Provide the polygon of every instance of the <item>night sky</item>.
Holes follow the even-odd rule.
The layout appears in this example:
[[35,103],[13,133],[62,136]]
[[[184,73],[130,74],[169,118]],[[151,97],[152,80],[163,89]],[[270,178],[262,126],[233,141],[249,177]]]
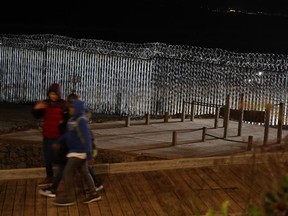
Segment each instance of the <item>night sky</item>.
[[174,45],[181,44],[211,48],[219,48],[237,52],[259,52],[288,54],[288,0],[278,0],[263,1],[259,0],[178,0],[150,0],[120,1],[105,0],[99,1],[61,3],[52,1],[45,1],[37,3],[24,2],[20,3],[12,2],[3,7],[0,15],[1,25],[0,34],[54,34],[72,37],[134,43],[160,42]]

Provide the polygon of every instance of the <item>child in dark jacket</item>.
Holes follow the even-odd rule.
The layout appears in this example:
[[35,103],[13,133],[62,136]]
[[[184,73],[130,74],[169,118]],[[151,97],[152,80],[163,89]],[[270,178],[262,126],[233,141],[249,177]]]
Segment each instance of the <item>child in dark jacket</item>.
[[[55,142],[55,145],[63,143],[63,140],[67,145],[69,150],[67,156],[67,162],[65,167],[63,176],[65,184],[64,187],[65,195],[61,197],[62,196],[57,196],[53,204],[59,206],[67,206],[75,204],[73,197],[73,178],[75,175],[75,173],[79,171],[86,183],[88,187],[89,191],[88,197],[84,201],[84,203],[89,203],[95,201],[101,200],[101,196],[99,196],[95,188],[93,180],[89,172],[88,168],[88,164],[93,163],[91,148],[91,137],[88,122],[85,116],[86,107],[84,102],[80,100],[72,100],[72,106],[69,107],[69,113],[71,117],[68,122],[68,131]],[[82,118],[78,122],[78,129],[76,129],[76,126],[78,118]],[[77,130],[80,130],[82,137],[79,136]]]
[[51,185],[54,179],[53,165],[54,161],[57,156],[58,152],[53,149],[52,145],[60,136],[65,130],[61,130],[61,126],[65,120],[65,118],[68,118],[68,112],[66,108],[66,102],[61,97],[61,88],[59,84],[53,82],[50,86],[47,92],[48,99],[42,101],[38,101],[35,105],[33,109],[33,116],[38,119],[43,118],[42,128],[43,144],[43,150],[45,163],[46,173],[46,177],[43,181],[39,183],[39,186],[44,186]]

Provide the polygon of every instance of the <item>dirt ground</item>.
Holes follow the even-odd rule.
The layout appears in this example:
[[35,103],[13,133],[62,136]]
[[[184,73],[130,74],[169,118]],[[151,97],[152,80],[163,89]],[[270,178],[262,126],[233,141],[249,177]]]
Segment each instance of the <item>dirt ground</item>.
[[[0,103],[0,134],[11,133],[11,132],[22,131],[30,129],[37,129],[41,123],[41,119],[39,120],[35,119],[32,114],[33,104],[22,104],[4,103]],[[136,156],[132,154],[124,153],[119,151],[103,149],[100,149],[98,152],[97,162],[102,163],[112,163],[125,162],[149,160],[156,160],[160,158],[157,158]],[[109,121],[115,121],[122,117],[115,116],[99,115],[92,115],[92,122],[103,123]],[[13,141],[13,145],[21,145],[21,143]],[[7,141],[3,141],[7,144]],[[113,124],[109,126],[113,126]]]
[[36,128],[40,125],[39,124],[40,121],[35,119],[32,114],[33,105],[31,104],[22,104],[4,103],[0,103],[0,133],[6,133],[15,131],[24,130],[31,128]]
[[[33,104],[28,104],[30,103],[25,104],[11,103],[0,103],[0,134],[14,132],[14,131],[18,131],[25,130],[33,128],[38,128],[41,122],[41,119],[38,120],[33,117],[32,112],[33,108]],[[91,116],[91,121],[101,123],[101,122],[114,121],[121,119],[122,118],[118,116],[93,114]]]

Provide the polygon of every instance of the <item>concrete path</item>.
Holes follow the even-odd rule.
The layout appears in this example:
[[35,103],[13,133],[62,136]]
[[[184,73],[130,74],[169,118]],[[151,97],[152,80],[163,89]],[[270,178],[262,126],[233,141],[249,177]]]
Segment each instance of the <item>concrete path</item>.
[[[171,159],[191,157],[203,157],[214,156],[231,155],[239,153],[246,153],[252,151],[247,151],[248,143],[248,136],[253,136],[253,146],[263,146],[264,126],[252,125],[243,123],[242,132],[242,136],[237,136],[238,127],[238,123],[234,121],[229,121],[229,127],[226,139],[222,139],[224,134],[224,128],[220,127],[214,130],[214,119],[194,119],[193,122],[187,119],[183,122],[179,119],[169,119],[168,123],[164,123],[162,118],[157,120],[151,120],[149,125],[145,125],[145,120],[131,120],[129,128],[125,126],[125,121],[112,121],[101,123],[92,123],[91,128],[96,138],[98,149],[114,150],[145,157],[146,156],[164,159]],[[10,133],[0,135],[0,139],[10,139],[17,140],[24,143],[37,142],[42,142],[41,131],[36,129],[30,129],[23,131]],[[269,130],[268,145],[275,144],[277,139],[277,129],[271,127]],[[202,128],[207,126],[207,133],[205,137],[205,142],[202,141]],[[172,144],[173,136],[173,131],[177,131],[177,137],[174,145]],[[288,130],[283,130],[282,138],[288,136]],[[220,119],[219,125],[222,126],[223,124]],[[284,138],[281,145],[285,145]]]

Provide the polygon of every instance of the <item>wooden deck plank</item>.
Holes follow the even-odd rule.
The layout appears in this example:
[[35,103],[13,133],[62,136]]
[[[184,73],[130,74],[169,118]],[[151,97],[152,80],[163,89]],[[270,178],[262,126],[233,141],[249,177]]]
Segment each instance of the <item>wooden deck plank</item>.
[[217,169],[212,169],[212,170],[214,174],[212,175],[215,182],[216,181],[219,185],[220,187],[230,189],[225,192],[230,196],[232,200],[240,206],[243,212],[247,207],[247,199],[241,195],[241,188],[239,187],[239,183],[236,181],[235,183],[235,179],[231,179],[229,175],[223,171],[228,168],[224,166],[225,167],[219,166],[221,167],[217,167]]
[[2,216],[3,214],[3,209],[6,193],[6,192],[8,181],[0,181],[0,212]]
[[61,215],[65,216],[69,216],[69,208],[67,207],[57,207],[57,212],[58,214],[56,215],[63,216]]
[[[189,188],[191,191],[191,197],[188,196],[191,200],[189,200],[189,202],[191,201],[193,208],[194,209],[198,209],[199,213],[199,214],[207,211],[208,207],[204,201],[200,198],[199,193],[199,192],[201,189],[197,183],[193,181],[187,173],[187,170],[185,169],[178,169],[177,172],[181,178]],[[187,196],[186,192],[186,190],[184,190],[182,195],[183,197]],[[177,180],[179,179],[175,177],[176,180],[180,181],[179,184],[181,184],[181,180]]]
[[35,215],[35,211],[36,195],[38,195],[37,186],[37,179],[30,179],[28,184],[27,182],[26,192],[25,201],[25,207],[24,216],[31,216]]
[[238,181],[242,183],[247,190],[248,191],[250,191],[249,194],[253,193],[253,196],[249,195],[249,199],[251,199],[251,202],[258,202],[259,199],[255,197],[263,197],[263,193],[265,190],[265,185],[267,184],[257,181],[261,179],[260,175],[261,175],[262,170],[260,170],[260,167],[257,168],[253,166],[247,165],[243,165],[241,166],[232,166],[227,169],[228,170],[235,175],[236,178],[238,178]]
[[[265,190],[267,185],[274,181],[273,187],[267,188],[270,190],[276,190],[280,182],[274,179],[280,177],[268,172],[273,168],[257,164],[256,170],[249,164],[247,165],[218,165],[211,167],[175,169],[152,171],[120,173],[112,174],[102,174],[104,181],[104,189],[98,193],[103,197],[101,201],[88,204],[83,204],[84,195],[84,185],[82,179],[73,189],[77,205],[66,207],[57,207],[52,204],[53,198],[48,198],[38,194],[38,188],[37,184],[41,179],[4,180],[0,181],[0,204],[1,210],[0,215],[16,216],[21,215],[70,216],[76,216],[81,215],[90,216],[99,215],[104,216],[117,215],[130,215],[134,216],[143,215],[205,215],[210,207],[215,210],[220,208],[221,203],[225,200],[229,200],[229,213],[233,215],[244,213],[249,203],[259,207],[262,203]],[[63,192],[63,187],[64,183],[61,182],[58,192]],[[280,166],[284,173],[287,172],[285,166]],[[257,179],[254,181],[251,175],[256,175]]]
[[225,201],[225,197],[224,199],[222,195],[221,197],[220,191],[223,189],[212,179],[211,180],[210,173],[208,172],[206,172],[202,169],[204,168],[199,168],[195,170],[195,172],[202,180],[203,183],[204,181],[207,186],[208,184],[209,190],[209,195],[213,197],[213,201],[215,206],[217,207],[212,210],[219,211],[220,209],[221,204]]
[[[51,216],[57,216],[57,209],[52,203],[53,200],[55,200],[55,198],[52,198],[40,195],[39,193],[40,187],[38,185],[44,179],[37,179],[37,185],[36,192],[37,190],[37,196],[36,194],[37,199],[36,203],[40,205],[45,205],[41,207],[40,206],[35,208],[39,209],[42,208],[43,210],[47,210],[44,213],[44,215]],[[36,210],[36,212],[37,214],[37,211],[41,211],[40,210]],[[28,184],[30,180],[28,180],[27,184]]]
[[[89,205],[88,203],[88,207],[89,209],[90,215],[101,215],[100,207],[99,207],[98,203],[90,203]],[[101,202],[100,200],[99,202]]]
[[[15,195],[17,183],[17,180],[11,180],[13,181],[8,181],[7,184],[6,189],[4,203],[3,201],[2,214],[4,216],[8,216],[13,215],[13,210]],[[34,213],[33,214],[34,216]]]
[[265,191],[274,190],[279,188],[279,184],[282,177],[283,176],[287,173],[288,169],[287,164],[279,169],[279,167],[277,168],[272,168],[274,167],[270,165],[272,164],[259,164],[258,167],[259,171],[259,175],[262,177],[261,180],[270,182],[270,184],[266,185],[265,190]]
[[106,191],[104,190],[100,193],[99,191],[99,193],[101,196],[102,199],[96,203],[96,202],[89,204],[88,203],[89,207],[91,205],[95,205],[97,204],[101,213],[101,215],[112,215],[111,209],[109,204],[108,199],[106,195]]
[[[199,169],[195,169],[194,174],[194,178],[197,174],[199,178],[199,182],[203,182],[201,183],[205,185],[205,188],[205,189],[200,192],[203,194],[202,199],[207,199],[208,196],[213,207],[209,207],[215,211],[219,211],[219,209],[221,205],[224,201],[219,194],[218,191],[220,187],[212,181],[211,180],[208,174],[203,171],[202,172],[202,168],[197,168]],[[208,188],[206,188],[207,187],[208,185]]]
[[132,208],[135,215],[139,216],[146,215],[144,210],[137,196],[136,196],[134,191],[126,177],[126,174],[120,174],[116,176],[116,177],[120,183]]
[[[245,210],[252,202],[252,199],[254,195],[254,191],[250,189],[247,185],[236,176],[233,171],[229,169],[229,167],[221,169],[221,179],[226,178],[224,177],[229,178],[229,181],[234,183],[234,184],[236,188],[234,191],[237,192],[239,200],[239,201],[241,204],[241,206],[245,206]],[[250,175],[247,171],[246,174],[247,174],[245,178],[250,178]],[[258,203],[258,200],[257,201]]]
[[120,205],[122,209],[122,212],[129,216],[135,216],[135,214],[124,191],[121,184],[120,183],[117,178],[117,175],[119,174],[112,174],[110,175],[109,176],[109,180],[113,186],[115,193],[115,194],[120,202]]
[[[194,197],[195,195],[185,180],[181,178],[181,176],[179,172],[179,170],[166,170],[165,172],[170,180],[173,185],[174,192],[177,196],[179,200],[192,210],[194,216],[195,215],[202,213],[201,212],[199,208],[195,205],[193,201],[196,199]],[[206,209],[207,209],[206,205],[205,208]]]
[[[114,189],[114,187],[110,180],[110,176],[109,175],[105,175],[104,180],[105,178],[105,183],[103,183],[104,189],[98,193],[101,195],[101,197],[104,192],[107,198],[108,204],[110,208],[111,212],[111,215],[116,215],[123,216],[124,214],[123,212],[120,204],[121,200],[119,200]],[[99,214],[100,216],[100,212],[99,210]],[[101,181],[103,182],[103,180]]]
[[[46,197],[39,194],[39,191],[40,187],[37,187],[37,192],[38,192],[37,196],[45,202],[47,207],[46,206],[47,216],[58,216],[58,210],[56,206],[52,203],[55,199],[55,198]],[[59,196],[59,193],[61,193],[63,185],[63,182],[60,182],[60,184],[56,193],[56,196]],[[41,180],[44,180],[42,179],[38,179],[37,186]]]
[[[47,198],[44,197],[38,193],[36,196],[36,207],[35,214],[38,215],[46,215],[48,211],[47,210]],[[38,188],[37,189],[38,191]]]
[[207,207],[206,211],[209,209],[216,209],[219,207],[218,203],[214,200],[210,193],[211,191],[210,187],[208,186],[196,172],[197,169],[192,169],[194,170],[186,170],[187,175],[190,177],[190,181],[194,181],[198,186],[196,187],[198,188],[197,191],[198,194],[200,199],[205,203]]
[[78,203],[77,205],[73,205],[68,207],[69,215],[70,216],[78,216],[79,214]]
[[[218,183],[214,176],[213,167],[208,167],[204,168],[201,168],[201,171],[205,172],[207,177],[206,181],[207,183],[211,188],[212,189],[217,191],[218,195],[222,201],[229,201],[229,212],[233,213],[237,213],[242,211],[241,207],[232,199],[231,198],[227,192],[227,191],[232,190],[234,190],[234,187],[231,188],[227,187],[223,187],[220,185]],[[219,206],[220,208],[220,205]]]
[[[98,194],[101,196],[101,200],[96,203],[92,203],[88,204],[88,207],[91,215],[102,215],[100,214],[104,215],[101,212],[101,210],[99,204],[100,203],[104,200],[102,200],[103,198],[103,193],[105,196],[106,192],[105,190],[106,186],[107,185],[104,185],[104,189],[98,192]],[[106,179],[107,174],[103,174],[101,175],[97,175],[97,178],[102,182],[103,182],[103,178]],[[106,198],[108,202],[109,201],[109,199],[106,194]],[[111,208],[109,204],[110,203],[106,204],[108,205],[110,210],[111,210]],[[87,188],[87,186],[84,187]],[[107,183],[109,183],[108,181]]]
[[261,188],[263,189],[263,186],[259,185],[256,180],[260,177],[257,176],[257,172],[255,172],[253,167],[248,168],[244,169],[244,165],[243,167],[237,167],[237,170],[242,170],[240,169],[246,170],[242,172],[246,174],[246,177],[241,181],[237,173],[241,173],[238,171],[236,173],[235,169],[233,169],[230,167],[227,169],[226,170],[232,178],[234,178],[239,182],[241,186],[240,186],[242,191],[247,194],[247,198],[246,198],[249,202],[259,206],[263,203],[261,199],[259,199],[259,197],[263,197],[263,190],[261,190]]
[[[135,193],[135,195],[139,201],[143,209],[143,212],[147,215],[155,216],[158,215],[156,211],[154,210],[153,206],[150,201],[150,196],[149,198],[143,189],[142,185],[142,180],[136,181],[135,180],[137,177],[137,173],[129,173],[125,174],[125,176],[126,180],[127,178],[128,184],[127,186],[131,188]],[[139,176],[138,177],[139,179]]]
[[54,199],[54,198],[45,197],[41,197],[41,198],[46,200],[47,210],[47,216],[54,216],[58,215],[57,207],[52,203]]
[[193,212],[184,205],[183,205],[174,192],[173,186],[169,180],[162,171],[152,171],[150,172],[145,172],[144,175],[146,179],[150,182],[150,184],[153,189],[155,194],[158,198],[162,207],[163,208],[167,211],[168,215],[193,215]]
[[255,192],[255,195],[259,194],[260,196],[266,190],[273,187],[272,184],[266,185],[268,186],[265,190],[265,182],[263,185],[263,181],[267,182],[266,181],[266,179],[262,178],[266,174],[262,173],[265,172],[264,167],[263,168],[260,164],[256,164],[252,166],[251,165],[250,171],[247,166],[248,165],[238,166],[237,167],[237,171],[231,167],[229,168],[235,175],[239,177],[239,174],[242,173],[250,176],[242,179],[244,183]]
[[[78,205],[80,204],[76,203],[78,204],[74,205],[68,207],[69,215],[70,216],[78,216],[80,215]],[[74,184],[74,189],[72,195],[72,196],[75,201],[77,200],[76,195],[77,197],[79,192],[80,194],[80,189],[77,188],[77,183],[75,186]],[[64,187],[64,183],[66,182],[62,181],[61,180],[61,184],[60,182],[62,192],[63,194]],[[57,195],[58,197],[58,194]]]
[[[16,216],[22,216],[24,213],[25,204],[24,206],[25,201],[24,199],[25,197],[27,184],[27,180],[20,179],[22,180],[17,180],[16,190],[15,193],[15,197],[13,209],[13,215]],[[43,212],[38,212],[41,213],[42,213],[43,216]],[[40,215],[39,213],[38,215]]]
[[[56,209],[57,213],[57,216],[67,216],[71,215],[69,213],[69,207],[65,206],[66,207],[61,207],[55,206],[53,203],[51,207],[52,208]],[[58,187],[60,191],[60,195],[62,195],[64,192],[64,185],[65,183],[63,179],[60,183],[60,185]],[[72,196],[74,195],[73,191],[77,190],[76,186],[73,187],[75,188],[71,188],[72,192]],[[52,202],[57,198],[53,198],[53,199],[47,197],[47,199],[48,199]],[[59,193],[57,193],[56,196],[59,196]]]
[[[82,178],[79,173],[76,174],[78,175],[74,177],[74,187],[76,199],[78,207],[79,212],[79,216],[83,216],[90,215],[90,211],[88,205],[84,203],[83,202],[86,196],[84,189],[85,185],[86,186]],[[95,204],[97,205],[97,203],[92,203]]]
[[[279,167],[272,167],[276,165],[275,164],[272,166],[268,166],[268,164],[262,164],[258,166],[262,168],[262,169],[260,173],[259,178],[263,179],[263,181],[262,185],[265,185],[265,187],[263,191],[264,192],[264,196],[267,192],[271,192],[275,194],[278,193],[281,186],[281,182],[283,177],[287,175],[288,171],[288,164],[286,163],[282,163],[284,164],[279,164]],[[269,182],[268,186],[267,187],[267,182]]]
[[[53,202],[56,198],[53,198],[45,197],[47,202],[47,215],[55,215],[59,216],[63,215],[74,216],[78,215],[77,216],[81,215],[79,212],[78,202],[77,205],[75,205],[67,207],[59,207],[54,205]],[[76,192],[78,196],[79,193],[80,195],[79,188],[79,181],[75,181],[75,183],[71,189],[72,191],[72,197],[77,203]],[[56,196],[59,197],[64,195],[64,185],[65,183],[63,179],[60,183],[56,192]],[[82,187],[82,182],[81,185]]]
[[150,184],[152,183],[148,182],[143,174],[144,173],[137,172],[135,173],[134,174],[134,182],[137,182],[139,187],[141,187],[141,188],[148,198],[150,202],[152,207],[157,214],[158,215],[167,215],[167,212],[164,210],[162,208],[157,197],[154,192]]

